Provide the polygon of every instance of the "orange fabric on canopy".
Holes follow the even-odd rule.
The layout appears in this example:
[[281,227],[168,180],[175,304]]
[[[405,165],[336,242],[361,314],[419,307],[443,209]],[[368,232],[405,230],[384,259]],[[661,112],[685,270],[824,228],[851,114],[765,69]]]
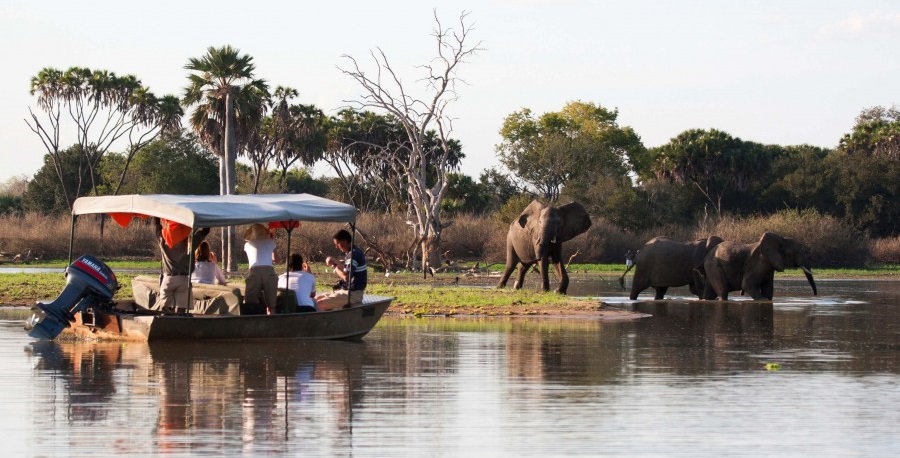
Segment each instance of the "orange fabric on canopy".
[[171,221],[164,219],[160,219],[162,226],[162,236],[166,244],[170,248],[174,248],[175,245],[187,239],[191,232],[191,228],[187,226]]
[[268,223],[268,228],[273,230],[279,228],[288,229],[295,229],[300,226],[300,221],[272,221]]
[[147,216],[142,214],[128,213],[109,213],[108,215],[118,224],[123,228],[127,228],[135,217],[146,220]]

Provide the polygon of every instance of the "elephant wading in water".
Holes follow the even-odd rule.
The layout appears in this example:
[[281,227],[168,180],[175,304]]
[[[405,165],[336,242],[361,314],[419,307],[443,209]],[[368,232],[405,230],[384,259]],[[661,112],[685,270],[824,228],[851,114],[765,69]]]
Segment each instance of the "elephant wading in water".
[[654,299],[659,300],[663,299],[668,288],[673,287],[688,285],[691,293],[701,297],[704,291],[704,286],[701,275],[694,270],[702,265],[704,259],[710,251],[724,241],[720,237],[714,236],[689,242],[681,242],[662,236],[651,239],[639,250],[634,260],[635,270],[630,296],[630,300],[636,300],[639,294],[647,288],[652,287],[656,290]]
[[816,296],[817,290],[808,259],[801,244],[791,239],[782,237],[774,233],[765,232],[757,243],[741,244],[729,241],[719,244],[714,251],[710,252],[705,259],[700,273],[705,276],[705,291],[703,297],[707,299],[720,298],[727,301],[729,292],[739,290],[757,300],[772,300],[774,288],[774,271],[782,272],[786,268],[798,267],[802,269]]
[[522,287],[525,275],[534,263],[539,263],[543,291],[550,291],[548,270],[549,264],[553,264],[560,282],[557,292],[566,294],[569,280],[565,268],[561,262],[561,248],[563,243],[588,230],[591,225],[591,220],[583,206],[576,202],[558,207],[548,206],[536,200],[530,203],[515,221],[511,223],[507,234],[505,270],[498,285],[499,289],[505,286],[513,270],[519,265],[518,275],[514,286],[516,290]]

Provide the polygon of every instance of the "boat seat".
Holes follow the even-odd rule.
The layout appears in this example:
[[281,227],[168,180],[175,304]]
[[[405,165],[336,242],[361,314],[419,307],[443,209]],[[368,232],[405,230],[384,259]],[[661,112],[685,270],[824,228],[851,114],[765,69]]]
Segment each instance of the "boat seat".
[[316,310],[309,306],[299,306],[296,297],[295,291],[283,288],[278,288],[276,303],[276,314],[312,312]]
[[[243,300],[243,285],[231,284],[227,286],[193,283],[192,287],[193,305],[189,313],[213,315],[240,315],[240,305]],[[159,276],[139,275],[132,280],[132,288],[134,300],[137,307],[152,310],[159,293]]]

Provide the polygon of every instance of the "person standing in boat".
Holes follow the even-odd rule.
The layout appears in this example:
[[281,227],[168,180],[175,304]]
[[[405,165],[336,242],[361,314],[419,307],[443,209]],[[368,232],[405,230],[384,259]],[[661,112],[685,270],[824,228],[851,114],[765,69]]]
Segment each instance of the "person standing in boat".
[[203,240],[199,245],[195,251],[195,264],[191,279],[193,283],[227,285],[227,281],[221,269],[218,265],[214,254],[210,249],[208,241]]
[[326,264],[334,269],[335,274],[340,278],[340,287],[336,288],[333,292],[320,295],[316,298],[316,307],[321,311],[338,309],[361,303],[364,296],[364,291],[367,285],[367,267],[365,255],[360,248],[352,244],[352,236],[347,230],[341,229],[333,236],[334,246],[345,255],[343,261],[330,257],[326,257]]
[[244,249],[248,258],[250,270],[246,279],[245,294],[245,306],[246,314],[273,314],[275,309],[277,294],[277,287],[278,277],[272,264],[277,262],[275,251],[276,245],[271,232],[265,225],[257,223],[249,227],[244,233],[245,242]]
[[288,272],[279,276],[278,283],[278,287],[293,290],[295,294],[299,311],[304,312],[313,311],[317,311],[314,299],[316,295],[315,286],[315,278],[312,274],[308,272],[308,268],[300,254],[295,253],[290,255],[290,263]]
[[[159,296],[152,309],[173,313],[186,312],[191,308],[188,295],[190,280],[190,249],[188,243],[188,238],[192,233],[191,228],[165,219],[155,218],[156,235],[161,255],[162,273]],[[191,244],[193,246],[203,241],[210,231],[209,227],[196,229],[193,233]]]

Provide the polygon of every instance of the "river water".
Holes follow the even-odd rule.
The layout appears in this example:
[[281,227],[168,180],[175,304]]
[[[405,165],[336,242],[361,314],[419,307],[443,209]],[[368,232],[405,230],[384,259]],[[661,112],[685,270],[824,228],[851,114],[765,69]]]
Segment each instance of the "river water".
[[[386,318],[361,342],[279,343],[135,344],[34,342],[22,331],[22,310],[0,312],[0,419],[4,456],[286,456],[896,456],[900,447],[900,287],[899,281],[819,281],[819,296],[812,298],[804,281],[778,281],[774,306],[738,302],[717,306],[673,305],[641,320],[603,322],[590,318]],[[618,307],[634,307],[610,284],[580,287]]]

